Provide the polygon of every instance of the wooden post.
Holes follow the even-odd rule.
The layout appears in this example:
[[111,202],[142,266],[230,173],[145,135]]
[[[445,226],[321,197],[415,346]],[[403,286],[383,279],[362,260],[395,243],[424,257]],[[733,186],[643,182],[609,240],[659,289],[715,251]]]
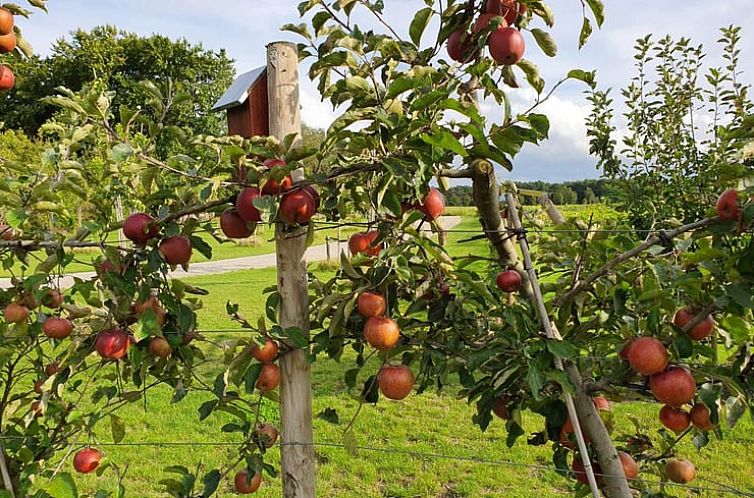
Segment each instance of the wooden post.
[[[522,236],[519,240],[524,259],[525,269],[528,274],[538,314],[548,340],[560,340],[559,336],[553,327],[549,317],[536,274],[526,238]],[[577,412],[572,395],[566,391],[565,396],[567,410],[572,423],[580,454],[591,491],[594,498],[600,498],[600,493],[595,476]],[[509,215],[513,222],[514,228],[519,231],[523,229],[518,212],[513,194],[508,193],[506,196]],[[555,357],[555,365],[560,371],[565,371],[561,358]]]
[[[311,387],[309,353],[308,348],[288,351],[280,360],[281,375],[280,394],[281,426],[281,470],[284,498],[315,498],[315,463],[313,441]],[[300,228],[291,233],[282,225],[277,225],[276,244],[278,291],[281,298],[279,314],[280,325],[285,329],[296,327],[309,333],[307,268],[305,259],[306,241],[306,231]],[[298,78],[298,54],[295,44],[284,42],[275,42],[267,46],[268,83],[270,134],[281,141],[290,134],[299,133],[297,144],[301,143],[300,135],[301,131]],[[295,181],[301,181],[304,172],[298,171],[293,175]]]
[[326,247],[327,259],[328,265],[331,261],[331,256],[330,243],[330,239],[328,235],[326,238]]

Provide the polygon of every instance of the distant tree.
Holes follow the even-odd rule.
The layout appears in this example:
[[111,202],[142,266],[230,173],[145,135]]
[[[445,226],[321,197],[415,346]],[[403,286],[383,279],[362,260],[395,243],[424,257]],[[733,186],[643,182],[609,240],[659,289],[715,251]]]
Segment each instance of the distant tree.
[[45,58],[35,57],[21,61],[15,61],[18,79],[16,88],[0,101],[0,114],[7,128],[21,129],[31,136],[56,112],[55,108],[40,99],[55,94],[55,89],[61,85],[76,92],[95,81],[100,81],[115,94],[114,110],[123,106],[136,110],[155,97],[139,83],[147,79],[161,85],[171,81],[173,95],[184,95],[182,101],[172,103],[170,114],[165,121],[165,126],[174,126],[188,134],[206,134],[221,135],[227,130],[223,114],[209,112],[212,106],[230,84],[234,76],[233,62],[223,50],[215,52],[181,39],[175,41],[160,35],[143,36],[119,30],[113,26],[100,26],[89,31],[79,30],[72,33],[70,39],[60,39],[53,45],[51,55]]
[[592,189],[589,187],[587,187],[583,198],[583,204],[595,204],[599,202],[599,200]]
[[474,205],[472,195],[472,186],[455,186],[448,190],[445,195],[446,197],[446,204],[450,206],[470,206]]
[[553,194],[553,199],[556,204],[564,205],[565,204],[574,204],[578,202],[578,196],[576,192],[569,186],[565,185],[559,185],[555,190]]

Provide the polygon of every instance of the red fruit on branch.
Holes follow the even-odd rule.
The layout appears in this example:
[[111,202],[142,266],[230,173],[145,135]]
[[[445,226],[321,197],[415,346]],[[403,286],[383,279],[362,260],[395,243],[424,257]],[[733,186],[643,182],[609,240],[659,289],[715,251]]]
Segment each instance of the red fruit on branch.
[[10,323],[20,323],[25,322],[28,318],[30,313],[29,309],[25,306],[15,303],[11,303],[5,307],[4,314],[5,320]]
[[103,331],[98,334],[95,346],[98,353],[103,359],[114,360],[120,360],[126,356],[131,345],[132,339],[129,333],[121,329],[110,329],[112,330]]
[[263,364],[259,377],[256,384],[257,389],[263,392],[268,392],[277,388],[280,382],[280,370],[278,366],[274,364]]
[[61,307],[64,301],[64,297],[62,292],[58,289],[48,289],[44,296],[42,300],[43,305],[49,308],[53,309],[57,309]]
[[364,233],[354,233],[349,239],[348,245],[350,253],[354,255],[365,252],[369,247],[369,241]]
[[376,316],[368,319],[364,327],[364,339],[373,347],[381,351],[387,351],[395,347],[400,338],[400,330],[396,322],[389,318]]
[[136,213],[129,216],[125,221],[123,227],[123,232],[126,237],[137,245],[144,245],[151,239],[159,236],[159,227],[156,223],[153,217],[145,213]]
[[277,428],[273,425],[269,423],[260,423],[255,425],[255,434],[260,444],[266,448],[270,448],[276,443],[278,436],[278,432]]
[[234,479],[234,482],[236,490],[239,494],[250,494],[255,492],[259,489],[262,480],[261,475],[256,471],[253,476],[249,477],[249,472],[245,470],[237,473]]
[[606,398],[602,396],[598,396],[593,398],[593,403],[599,411],[604,411],[608,412],[612,411],[612,407],[610,401]]
[[430,191],[417,208],[421,212],[430,220],[435,220],[443,214],[445,209],[445,197],[437,188],[430,188]]
[[711,420],[711,412],[709,408],[706,404],[700,402],[694,405],[690,413],[690,419],[694,426],[699,429],[705,431],[711,431],[715,426]]
[[31,412],[34,418],[38,418],[43,416],[45,408],[42,402],[38,400],[36,400],[31,403]]
[[261,347],[256,343],[252,345],[251,352],[252,356],[258,361],[262,363],[272,363],[277,357],[279,350],[277,343],[269,339],[267,339],[264,345]]
[[[262,188],[261,193],[263,195],[278,195],[282,192],[290,190],[294,184],[291,176],[287,176],[282,180],[282,184],[276,180],[271,178],[266,181]],[[287,164],[283,161],[279,159],[272,159],[265,161],[264,165],[269,170],[273,170],[279,168],[286,168]]]
[[508,26],[504,19],[500,15],[492,14],[481,14],[477,19],[474,24],[472,28],[472,32],[475,37],[489,29],[492,23],[496,18],[501,27]]
[[450,58],[458,62],[465,63],[470,61],[473,57],[473,47],[470,34],[464,29],[459,29],[450,34],[447,41],[447,51]]
[[520,21],[523,15],[528,11],[528,7],[524,4],[511,0],[487,0],[485,11],[487,14],[502,15],[509,26]]
[[47,337],[60,340],[69,337],[73,330],[73,324],[67,319],[55,317],[48,317],[43,324],[43,332]]
[[414,377],[410,368],[404,365],[385,365],[380,370],[377,376],[377,380],[380,390],[385,397],[395,400],[401,400],[407,397],[412,392],[414,381]]
[[494,403],[492,408],[492,412],[498,417],[504,420],[510,420],[510,414],[508,406],[510,399],[506,396],[501,396],[496,399]]
[[45,382],[45,380],[43,379],[39,379],[34,382],[34,384],[33,391],[38,394],[42,394],[43,393],[43,389],[42,388]]
[[369,292],[367,291],[360,294],[357,300],[357,309],[360,315],[365,318],[378,317],[384,315],[387,307],[385,299],[382,294],[375,292]]
[[157,318],[157,323],[160,328],[164,325],[166,318],[166,312],[156,295],[152,294],[144,301],[140,301],[134,304],[134,312],[139,316],[143,315],[146,311],[151,309],[155,314]]
[[667,461],[665,468],[665,474],[670,481],[680,484],[686,484],[692,481],[696,476],[696,469],[692,462],[685,460],[671,459]]
[[231,239],[244,239],[249,237],[253,234],[246,221],[243,220],[236,208],[229,208],[222,213],[220,220],[221,229],[225,236]]
[[511,293],[520,290],[522,283],[522,277],[516,270],[507,270],[507,271],[500,272],[496,278],[496,285],[504,292]]
[[650,377],[649,385],[652,392],[656,399],[660,402],[674,407],[678,407],[693,400],[696,390],[696,383],[690,372],[683,368],[675,367],[654,375]]
[[0,54],[10,53],[16,49],[17,45],[17,38],[16,33],[12,31],[9,33],[4,35],[0,35]]
[[632,480],[637,479],[639,474],[639,467],[637,463],[633,457],[629,454],[623,451],[619,451],[618,455],[622,465],[625,476],[627,479]]
[[[688,333],[689,337],[694,340],[700,341],[709,336],[714,329],[715,323],[712,315],[708,315],[704,320],[692,328]],[[696,315],[691,309],[680,309],[674,317],[673,323],[680,328],[684,328],[693,320]]]
[[236,203],[236,208],[241,218],[247,222],[259,222],[262,220],[260,211],[255,207],[253,202],[262,195],[259,189],[255,188],[246,188],[237,196]]
[[54,363],[51,363],[45,367],[45,376],[50,377],[57,374],[60,370],[60,365],[56,362],[52,362]]
[[381,251],[383,247],[383,244],[376,244],[376,241],[379,237],[379,231],[370,231],[365,234],[366,241],[368,245],[367,249],[363,252],[366,256],[373,257],[378,256]]
[[162,240],[159,246],[159,252],[168,264],[174,266],[186,266],[190,261],[192,254],[192,248],[190,240],[186,235],[179,235],[177,236],[169,237]]
[[734,189],[729,189],[721,194],[716,204],[716,208],[717,214],[721,221],[735,221],[738,219],[740,211],[738,203],[738,192]]
[[526,48],[526,44],[524,39],[520,32],[516,29],[511,27],[502,27],[493,31],[488,40],[488,46],[492,57],[499,65],[514,65],[523,59]]
[[97,449],[91,448],[86,448],[81,450],[75,454],[73,464],[75,470],[80,473],[85,474],[91,473],[99,466],[101,458],[101,454]]
[[155,357],[162,358],[166,358],[171,355],[173,350],[171,346],[167,340],[163,337],[154,337],[150,339],[148,349],[151,355]]
[[652,375],[663,371],[666,367],[668,363],[668,353],[666,347],[658,340],[652,337],[641,337],[633,341],[628,354],[628,360],[634,370],[643,375]]
[[[13,240],[15,236],[15,232],[11,226],[4,224],[0,224],[0,239],[7,241]],[[4,66],[0,66],[0,86],[2,83],[3,78],[2,73]]]
[[[572,466],[573,477],[579,482],[585,485],[589,484],[588,478],[583,461],[579,454],[574,454]],[[591,462],[591,466],[595,475],[596,480],[599,486],[601,482],[601,468],[597,462]]]
[[[572,449],[576,449],[576,441],[573,424],[569,417],[561,428],[559,436],[559,441],[562,446]],[[588,434],[582,430],[583,435],[586,443],[590,443],[591,440]]]
[[279,208],[279,216],[282,221],[288,225],[301,224],[307,223],[316,213],[316,203],[315,199],[309,191],[301,189],[287,193],[283,196]]
[[[4,65],[0,65],[0,91],[9,91],[14,87],[15,83],[15,76],[13,72],[9,67]],[[13,232],[12,229],[4,229],[2,236],[3,240],[12,240],[13,236]]]
[[14,22],[14,15],[8,10],[4,8],[0,7],[0,35],[6,35],[13,32]]
[[680,408],[667,405],[664,405],[659,412],[659,419],[664,426],[675,433],[680,433],[685,431],[691,425],[691,418],[689,413]]

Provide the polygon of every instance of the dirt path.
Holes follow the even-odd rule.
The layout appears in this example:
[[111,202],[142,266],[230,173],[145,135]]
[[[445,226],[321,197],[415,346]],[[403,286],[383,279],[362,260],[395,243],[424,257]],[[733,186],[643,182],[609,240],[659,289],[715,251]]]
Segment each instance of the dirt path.
[[[191,264],[188,272],[179,269],[171,273],[173,277],[181,278],[220,274],[243,270],[274,267],[276,263],[275,253],[262,255],[215,261],[202,262]],[[327,245],[311,246],[306,253],[307,262],[318,262],[327,260]],[[86,280],[95,277],[95,272],[82,272],[66,275],[61,280],[61,287],[66,288],[72,286],[75,278]],[[451,229],[461,223],[461,217],[455,216],[441,217],[441,226],[445,229]],[[330,242],[330,252],[332,258],[338,258],[339,251],[348,249],[345,243]],[[0,288],[9,288],[11,283],[9,278],[0,278]]]

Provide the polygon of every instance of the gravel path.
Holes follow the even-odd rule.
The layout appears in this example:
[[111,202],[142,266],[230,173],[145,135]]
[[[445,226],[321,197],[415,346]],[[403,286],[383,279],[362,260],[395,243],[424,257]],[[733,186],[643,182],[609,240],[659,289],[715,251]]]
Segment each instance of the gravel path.
[[[242,270],[267,268],[276,266],[276,257],[274,253],[262,255],[215,261],[200,262],[191,264],[188,272],[178,269],[171,274],[175,277],[183,278],[227,273]],[[307,262],[318,262],[327,260],[327,246],[323,244],[308,248],[306,256]],[[95,277],[95,272],[81,272],[64,276],[61,280],[61,287],[66,288],[72,286],[75,278],[86,280]],[[440,219],[441,226],[445,229],[451,229],[461,223],[461,218],[456,216],[448,216]],[[331,257],[337,258],[340,250],[347,250],[346,243],[330,242]],[[9,278],[0,278],[0,288],[9,288],[11,283]]]

